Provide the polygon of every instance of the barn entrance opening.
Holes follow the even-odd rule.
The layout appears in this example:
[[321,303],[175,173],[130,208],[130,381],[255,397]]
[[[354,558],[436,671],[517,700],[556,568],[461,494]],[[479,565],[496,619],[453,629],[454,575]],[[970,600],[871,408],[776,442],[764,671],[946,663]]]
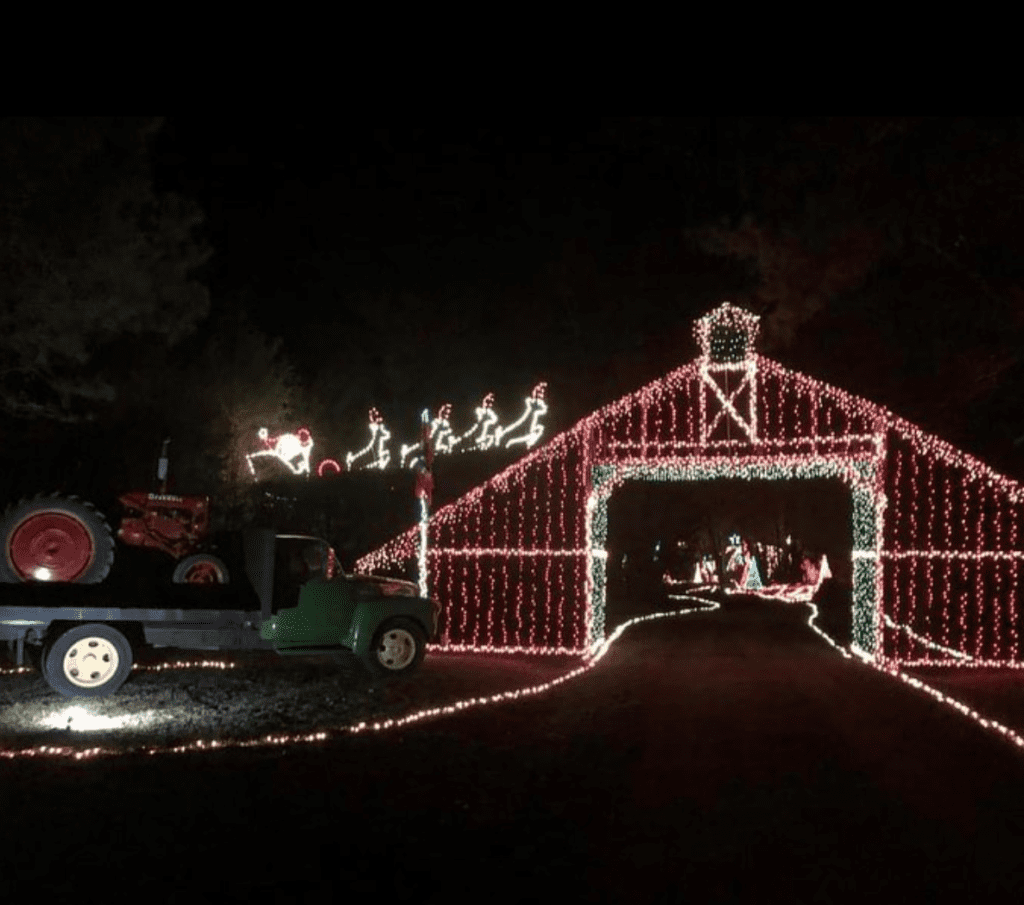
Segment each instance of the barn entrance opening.
[[613,492],[608,503],[606,625],[610,630],[627,619],[679,606],[668,597],[697,585],[712,563],[719,582],[736,580],[737,538],[742,551],[744,541],[757,570],[747,569],[747,588],[759,580],[761,584],[799,583],[807,578],[803,563],[826,557],[832,577],[823,581],[815,596],[820,614],[819,623],[840,643],[849,644],[852,627],[852,495],[849,487],[836,477],[781,480],[749,480],[724,478],[707,481],[627,481]]

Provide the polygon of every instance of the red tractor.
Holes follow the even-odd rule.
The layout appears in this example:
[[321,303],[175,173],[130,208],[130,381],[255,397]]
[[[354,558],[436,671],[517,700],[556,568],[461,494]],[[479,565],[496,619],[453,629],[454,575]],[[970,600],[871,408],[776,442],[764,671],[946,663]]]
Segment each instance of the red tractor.
[[[72,496],[53,495],[24,500],[7,509],[0,523],[4,554],[0,559],[0,582],[12,583],[39,581],[97,583],[106,579],[114,560],[114,536],[105,518],[89,503]],[[125,545],[161,550],[178,562],[172,577],[175,583],[226,584],[229,580],[228,569],[221,559],[203,549],[209,535],[210,501],[208,496],[180,496],[166,493],[168,439],[164,441],[158,468],[160,493],[128,492],[118,498],[127,511],[116,534]]]

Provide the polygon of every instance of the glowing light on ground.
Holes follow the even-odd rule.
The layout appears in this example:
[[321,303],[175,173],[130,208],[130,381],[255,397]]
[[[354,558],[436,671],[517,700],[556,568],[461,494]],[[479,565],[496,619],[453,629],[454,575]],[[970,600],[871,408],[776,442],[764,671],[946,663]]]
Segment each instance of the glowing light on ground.
[[40,725],[45,728],[64,729],[74,732],[86,732],[122,728],[130,725],[134,727],[155,725],[167,721],[167,716],[155,711],[128,714],[123,716],[113,716],[91,712],[88,705],[76,704],[60,709],[40,721]]
[[[451,704],[420,710],[399,718],[370,722],[363,721],[347,726],[327,729],[313,733],[270,735],[255,739],[202,740],[179,746],[144,747],[126,752],[97,748],[80,751],[70,748],[44,746],[16,751],[0,751],[0,756],[9,759],[24,757],[62,757],[80,760],[102,756],[122,756],[126,754],[176,754],[212,750],[260,747],[269,747],[320,742],[342,735],[384,731],[439,717],[452,715],[472,709],[536,695],[576,678],[594,667],[629,626],[652,619],[684,616],[694,612],[709,612],[720,607],[716,602],[687,597],[698,606],[668,612],[649,614],[622,624],[609,638],[594,646],[582,660],[581,665],[550,681],[527,687],[480,697],[467,699]],[[178,664],[167,664],[165,668],[175,668]],[[228,665],[211,663],[214,667]]]

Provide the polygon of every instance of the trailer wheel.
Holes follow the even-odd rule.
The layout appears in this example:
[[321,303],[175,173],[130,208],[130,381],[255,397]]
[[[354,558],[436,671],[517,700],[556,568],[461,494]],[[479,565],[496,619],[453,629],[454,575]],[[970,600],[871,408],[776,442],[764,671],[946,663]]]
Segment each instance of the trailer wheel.
[[50,687],[66,697],[100,697],[114,693],[122,686],[132,670],[133,656],[130,642],[119,630],[103,623],[75,625],[47,645],[43,657],[43,675]]
[[22,501],[7,509],[0,523],[0,536],[3,540],[3,554],[0,558],[0,582],[13,583],[36,581],[70,582],[86,584],[99,583],[108,575],[114,559],[114,537],[107,520],[92,505],[73,496],[65,497],[55,494]]
[[426,634],[422,628],[416,621],[406,617],[394,617],[384,621],[375,633],[370,648],[363,661],[373,675],[380,677],[403,676],[412,673],[421,663],[425,654]]
[[210,554],[199,553],[182,559],[177,565],[173,574],[173,583],[206,584],[229,584],[229,572],[224,562],[217,557]]

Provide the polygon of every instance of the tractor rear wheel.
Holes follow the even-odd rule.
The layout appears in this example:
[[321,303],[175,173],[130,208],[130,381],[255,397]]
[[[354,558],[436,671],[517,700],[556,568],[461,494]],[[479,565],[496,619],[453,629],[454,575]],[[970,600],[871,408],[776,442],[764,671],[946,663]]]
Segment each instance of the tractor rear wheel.
[[3,554],[0,558],[0,582],[11,583],[39,581],[65,582],[87,584],[100,583],[109,574],[114,558],[114,537],[107,520],[89,503],[74,496],[66,497],[55,494],[22,501],[7,510],[0,522],[0,537],[3,543]]

